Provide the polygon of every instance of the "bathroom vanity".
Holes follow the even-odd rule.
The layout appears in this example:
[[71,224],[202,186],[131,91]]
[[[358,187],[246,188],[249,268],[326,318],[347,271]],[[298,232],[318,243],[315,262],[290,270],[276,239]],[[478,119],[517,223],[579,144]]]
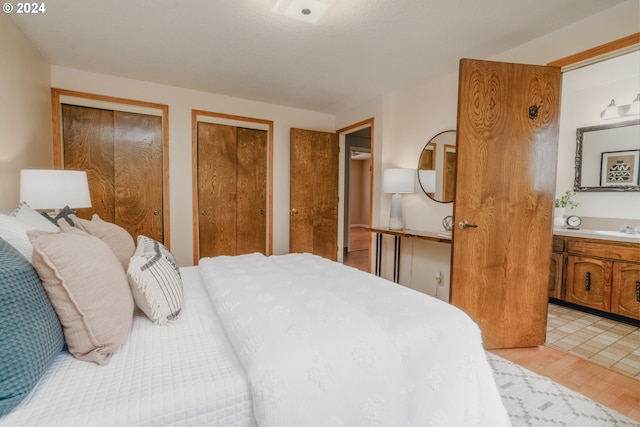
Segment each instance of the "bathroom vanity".
[[554,233],[549,292],[549,297],[554,300],[630,319],[630,323],[637,324],[640,319],[640,234],[629,234],[616,231],[555,229]]

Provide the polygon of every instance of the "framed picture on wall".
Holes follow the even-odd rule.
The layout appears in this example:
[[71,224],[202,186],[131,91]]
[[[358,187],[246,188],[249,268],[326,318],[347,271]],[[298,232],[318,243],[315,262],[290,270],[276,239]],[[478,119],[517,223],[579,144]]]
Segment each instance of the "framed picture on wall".
[[622,151],[603,152],[601,159],[601,171],[600,186],[635,186],[640,184],[639,178],[640,158],[640,150],[626,150]]

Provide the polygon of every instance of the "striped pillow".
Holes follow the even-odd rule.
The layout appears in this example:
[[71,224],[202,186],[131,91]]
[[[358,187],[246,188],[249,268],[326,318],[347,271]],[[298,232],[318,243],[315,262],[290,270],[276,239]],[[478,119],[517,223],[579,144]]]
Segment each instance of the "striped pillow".
[[182,311],[183,295],[182,282],[180,272],[173,254],[162,244],[148,237],[142,235],[138,237],[136,250],[128,265],[127,274],[128,279],[136,305],[156,324],[166,324],[176,320]]

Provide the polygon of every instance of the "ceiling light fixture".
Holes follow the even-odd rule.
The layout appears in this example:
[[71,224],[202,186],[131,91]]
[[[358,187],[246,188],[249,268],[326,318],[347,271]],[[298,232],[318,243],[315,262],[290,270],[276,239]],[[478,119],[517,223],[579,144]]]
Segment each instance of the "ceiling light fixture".
[[605,120],[615,119],[623,117],[628,116],[640,115],[640,94],[629,104],[620,106],[616,106],[614,98],[610,103],[605,110],[601,111],[600,117]]
[[328,9],[332,0],[278,0],[272,10],[274,12],[305,22],[316,24],[322,17]]

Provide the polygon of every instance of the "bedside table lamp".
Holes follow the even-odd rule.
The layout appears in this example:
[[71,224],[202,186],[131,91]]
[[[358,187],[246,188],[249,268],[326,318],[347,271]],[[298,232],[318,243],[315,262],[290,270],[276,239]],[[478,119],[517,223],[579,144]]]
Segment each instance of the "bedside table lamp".
[[91,202],[86,171],[64,170],[51,170],[27,169],[20,172],[20,201],[26,203],[34,210],[58,211],[66,206],[73,208],[84,208],[91,207]]
[[415,177],[415,169],[393,168],[384,170],[383,177],[383,193],[392,193],[389,223],[389,229],[394,230],[400,230],[403,228],[402,215],[402,193],[414,193]]

